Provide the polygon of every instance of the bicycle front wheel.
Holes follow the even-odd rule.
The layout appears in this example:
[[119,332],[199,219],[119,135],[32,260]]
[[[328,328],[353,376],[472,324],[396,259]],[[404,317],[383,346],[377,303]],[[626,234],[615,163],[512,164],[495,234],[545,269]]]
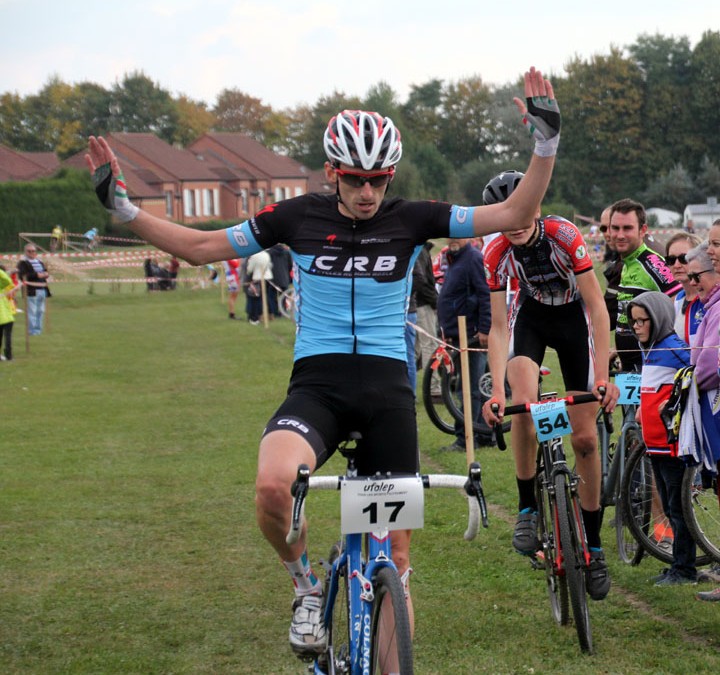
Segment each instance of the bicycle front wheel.
[[555,500],[546,488],[544,483],[545,479],[544,473],[538,473],[536,492],[538,508],[538,538],[544,563],[547,587],[553,619],[560,625],[566,625],[569,621],[569,605],[567,583],[565,575],[561,573],[558,551],[559,551],[559,535],[556,529],[556,521],[555,517],[556,507]]
[[720,563],[720,482],[717,474],[713,476],[700,466],[692,466],[686,468],[683,478],[682,493],[682,504],[685,521],[698,546],[716,562]]
[[[318,662],[328,675],[339,675],[345,673],[350,673],[350,627],[349,586],[346,566],[337,569],[337,580],[338,586],[331,613],[326,628],[328,640],[328,650],[324,657],[319,657]],[[331,567],[341,553],[341,544],[337,543],[331,547],[328,563]],[[325,598],[328,599],[329,595],[331,576],[329,572],[325,582]]]
[[407,606],[403,585],[396,570],[390,567],[383,567],[376,574],[374,585],[374,593],[373,614],[371,628],[371,673],[380,675],[389,672],[404,675],[412,675],[413,669],[412,641]]
[[570,488],[567,474],[559,473],[554,479],[558,526],[565,573],[577,634],[582,651],[592,654],[592,635],[586,591],[585,574],[586,565],[585,554],[586,544],[579,499]]

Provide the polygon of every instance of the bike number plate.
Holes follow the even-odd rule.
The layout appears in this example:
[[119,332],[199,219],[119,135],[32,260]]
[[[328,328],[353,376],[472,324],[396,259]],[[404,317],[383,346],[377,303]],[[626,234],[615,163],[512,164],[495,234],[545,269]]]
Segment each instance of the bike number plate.
[[615,382],[621,392],[618,401],[619,404],[630,405],[640,405],[641,379],[641,373],[622,373],[615,376]]
[[559,400],[545,403],[531,404],[530,411],[537,434],[538,440],[542,441],[570,434],[572,430],[565,401]]
[[344,480],[341,484],[341,530],[343,534],[402,529],[421,529],[424,524],[424,496],[422,480],[419,476],[373,479]]

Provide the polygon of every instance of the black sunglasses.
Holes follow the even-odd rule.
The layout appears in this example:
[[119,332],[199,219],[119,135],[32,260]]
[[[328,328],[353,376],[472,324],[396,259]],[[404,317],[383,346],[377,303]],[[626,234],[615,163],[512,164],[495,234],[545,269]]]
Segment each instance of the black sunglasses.
[[676,260],[677,261],[684,265],[687,264],[686,254],[681,254],[676,256],[674,255],[667,255],[665,258],[667,264],[671,266],[675,264]]
[[687,274],[688,280],[695,283],[699,283],[701,275],[709,272],[713,272],[715,270],[711,268],[712,269],[707,269],[696,273],[692,273],[688,272]]
[[394,169],[378,173],[370,174],[363,174],[351,172],[336,168],[335,171],[341,182],[349,187],[357,189],[362,187],[368,182],[372,188],[379,188],[385,186],[392,180],[394,173]]

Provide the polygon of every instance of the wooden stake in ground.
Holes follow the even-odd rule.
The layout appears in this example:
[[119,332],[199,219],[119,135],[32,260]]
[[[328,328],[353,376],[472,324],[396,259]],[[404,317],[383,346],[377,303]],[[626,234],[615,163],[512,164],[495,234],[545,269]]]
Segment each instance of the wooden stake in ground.
[[474,453],[474,434],[470,386],[468,346],[466,330],[466,316],[458,316],[458,322],[462,391],[466,457],[468,466],[475,460]]

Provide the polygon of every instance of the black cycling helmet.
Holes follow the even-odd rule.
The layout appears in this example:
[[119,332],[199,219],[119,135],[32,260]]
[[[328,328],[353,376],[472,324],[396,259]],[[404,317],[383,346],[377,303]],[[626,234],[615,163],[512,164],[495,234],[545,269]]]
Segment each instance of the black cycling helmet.
[[523,173],[513,170],[507,170],[497,175],[488,182],[483,191],[483,204],[485,205],[503,202],[510,196],[524,176]]

